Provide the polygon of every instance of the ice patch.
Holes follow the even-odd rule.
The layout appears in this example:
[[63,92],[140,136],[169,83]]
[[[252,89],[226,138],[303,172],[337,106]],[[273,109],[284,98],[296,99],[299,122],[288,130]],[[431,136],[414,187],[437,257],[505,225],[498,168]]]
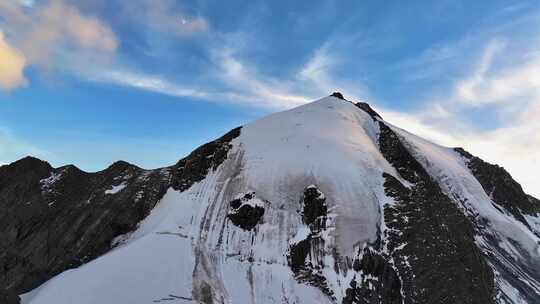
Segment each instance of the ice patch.
[[113,187],[111,188],[113,189],[109,189],[105,191],[105,194],[115,194],[123,190],[127,185],[125,182]]
[[50,176],[44,179],[40,180],[39,184],[40,183],[42,191],[48,192],[52,191],[52,189],[55,183],[60,180],[62,176],[62,172],[52,172]]

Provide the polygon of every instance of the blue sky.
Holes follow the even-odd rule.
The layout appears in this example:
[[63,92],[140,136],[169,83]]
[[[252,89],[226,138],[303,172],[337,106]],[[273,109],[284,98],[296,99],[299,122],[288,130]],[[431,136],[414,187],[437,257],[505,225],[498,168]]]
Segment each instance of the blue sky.
[[299,1],[284,1],[62,0],[8,0],[0,2],[0,163],[8,163],[28,154],[48,160],[55,166],[72,163],[88,171],[100,170],[115,160],[123,159],[147,168],[172,164],[199,145],[221,135],[229,129],[267,114],[299,105],[340,90],[350,99],[369,101],[388,121],[444,145],[462,146],[489,161],[503,165],[533,194],[540,195],[540,183],[530,171],[540,172],[540,62],[540,1]]

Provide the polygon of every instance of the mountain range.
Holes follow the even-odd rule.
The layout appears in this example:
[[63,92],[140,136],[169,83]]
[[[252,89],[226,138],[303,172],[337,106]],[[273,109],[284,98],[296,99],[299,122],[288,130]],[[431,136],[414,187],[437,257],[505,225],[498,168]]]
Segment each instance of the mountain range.
[[348,101],[338,92],[319,100],[248,123],[199,148],[170,167],[147,170],[120,160],[100,172],[85,172],[72,165],[54,168],[46,162],[30,156],[0,168],[0,303],[32,304],[260,303],[341,303],[346,304],[405,303],[540,303],[540,201],[526,193],[504,168],[488,163],[460,148],[448,148],[430,142],[389,123],[366,103]]

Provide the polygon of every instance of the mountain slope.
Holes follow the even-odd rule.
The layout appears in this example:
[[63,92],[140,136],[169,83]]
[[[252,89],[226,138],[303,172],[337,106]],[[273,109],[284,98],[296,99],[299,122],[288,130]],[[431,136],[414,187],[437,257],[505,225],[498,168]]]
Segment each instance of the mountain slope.
[[540,303],[539,201],[525,194],[504,169],[486,163],[463,150],[437,146],[391,125],[365,103],[351,103],[336,94],[291,110],[271,115],[232,131],[221,138],[198,149],[174,166],[155,170],[143,170],[125,163],[117,163],[103,171],[91,174],[68,167],[54,169],[40,160],[26,159],[0,168],[1,232],[9,238],[1,245],[8,249],[0,255],[0,266],[5,270],[2,285],[6,299],[20,293],[25,303],[256,303]]

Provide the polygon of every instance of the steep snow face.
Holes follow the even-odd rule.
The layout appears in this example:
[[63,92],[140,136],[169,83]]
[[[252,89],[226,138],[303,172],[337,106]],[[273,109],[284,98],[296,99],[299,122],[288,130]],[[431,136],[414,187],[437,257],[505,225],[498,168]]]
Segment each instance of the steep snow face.
[[[382,172],[395,172],[378,151],[377,142],[377,125],[368,114],[346,101],[331,96],[298,108],[269,116],[243,127],[240,137],[235,139],[227,160],[203,180],[184,192],[170,190],[134,233],[117,238],[114,244],[120,244],[115,250],[79,268],[64,272],[23,297],[23,303],[29,304],[142,303],[195,300],[204,303],[330,303],[331,299],[315,287],[300,283],[296,280],[288,264],[287,255],[291,241],[304,227],[299,212],[303,190],[314,184],[324,193],[329,210],[328,228],[324,237],[328,251],[334,247],[341,256],[353,256],[363,244],[377,241],[381,218],[381,201],[385,201],[382,183]],[[235,226],[226,216],[234,212],[230,203],[246,192],[252,195],[253,206],[264,208],[264,216],[252,231]],[[343,273],[339,275],[333,273],[329,284],[339,302],[343,298],[352,274]],[[324,260],[326,272],[333,272],[334,258],[328,255]]]
[[[207,237],[214,231],[207,227],[213,223],[223,228],[223,218],[218,219],[210,214],[216,203],[220,203],[227,185],[221,173],[214,173],[185,192],[180,192],[170,189],[152,213],[141,223],[136,231],[125,237],[126,241],[113,251],[79,268],[64,272],[30,293],[23,295],[23,303],[54,303],[58,304],[89,303],[171,303],[182,303],[196,300],[202,303],[209,303],[210,299],[221,302],[225,300],[235,303],[281,303],[283,298],[294,300],[301,299],[298,303],[315,303],[321,295],[317,289],[295,282],[285,265],[266,263],[250,263],[239,257],[241,248],[237,248],[237,255],[226,254],[213,244],[206,244]],[[233,229],[230,233],[240,232]]]
[[377,144],[377,136],[378,128],[369,115],[348,102],[332,97],[327,97],[315,102],[284,112],[272,115],[245,126],[238,141],[239,147],[244,151],[242,177],[248,189],[256,189],[258,194],[270,202],[292,213],[298,208],[299,196],[308,185],[315,184],[326,195],[329,206],[336,217],[335,232],[340,252],[345,255],[352,255],[354,243],[374,242],[377,238],[377,230],[380,219],[380,201],[385,196],[382,192],[382,172],[395,172],[379,152]]

